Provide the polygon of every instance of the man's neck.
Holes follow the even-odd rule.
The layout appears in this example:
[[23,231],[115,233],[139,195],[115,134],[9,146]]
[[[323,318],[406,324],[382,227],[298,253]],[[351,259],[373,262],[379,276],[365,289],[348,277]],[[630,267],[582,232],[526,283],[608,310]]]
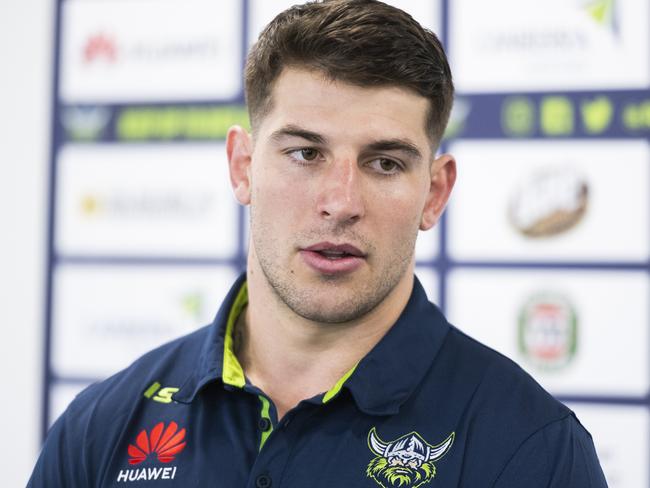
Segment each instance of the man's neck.
[[275,403],[279,419],[301,401],[330,390],[342,376],[359,362],[381,339],[397,320],[408,300],[412,287],[412,268],[407,278],[401,281],[383,301],[367,314],[350,322],[335,324],[318,323],[304,318],[291,311],[274,293],[262,273],[248,274],[249,306],[240,316],[236,327],[238,334],[236,354],[248,379],[265,393]]

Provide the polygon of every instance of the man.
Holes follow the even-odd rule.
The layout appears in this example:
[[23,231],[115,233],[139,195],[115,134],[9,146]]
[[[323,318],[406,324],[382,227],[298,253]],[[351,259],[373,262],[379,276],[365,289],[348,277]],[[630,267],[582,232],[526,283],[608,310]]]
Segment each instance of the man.
[[212,325],[146,354],[126,370],[82,392],[52,428],[29,486],[101,487],[137,483],[155,486],[272,487],[602,487],[606,486],[590,437],[569,409],[554,400],[516,365],[450,326],[414,278],[414,245],[418,230],[429,230],[440,217],[456,178],[455,160],[449,155],[434,157],[452,105],[453,89],[449,68],[439,40],[401,11],[371,0],[333,1],[290,8],[275,19],[261,35],[246,63],[246,93],[253,134],[235,126],[228,134],[227,147],[232,187],[238,202],[250,206],[251,241],[246,275],[235,283]]

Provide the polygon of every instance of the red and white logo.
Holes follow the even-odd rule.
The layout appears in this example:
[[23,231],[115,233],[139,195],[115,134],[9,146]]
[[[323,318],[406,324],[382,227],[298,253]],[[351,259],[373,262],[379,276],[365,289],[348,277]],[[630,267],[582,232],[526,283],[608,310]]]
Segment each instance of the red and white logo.
[[176,455],[182,451],[187,444],[184,440],[186,432],[185,428],[179,430],[177,422],[171,421],[167,426],[162,422],[155,425],[149,434],[144,428],[138,435],[135,444],[128,445],[129,464],[137,465],[152,457],[152,461],[141,467],[135,468],[121,469],[117,476],[117,483],[124,482],[160,480],[174,480],[177,470],[177,466],[156,466],[155,462],[168,463],[174,460]]
[[88,64],[98,60],[102,60],[113,63],[117,60],[117,46],[115,40],[110,36],[103,33],[99,33],[90,37],[87,41],[83,48],[83,59],[86,64]]
[[129,464],[133,465],[138,464],[146,460],[150,455],[154,454],[157,456],[157,460],[163,463],[168,463],[174,460],[175,456],[183,450],[186,444],[184,440],[186,432],[185,428],[178,430],[178,424],[172,420],[166,428],[163,422],[158,423],[148,435],[147,430],[142,430],[138,435],[136,439],[136,445],[130,444],[128,448],[129,460]]

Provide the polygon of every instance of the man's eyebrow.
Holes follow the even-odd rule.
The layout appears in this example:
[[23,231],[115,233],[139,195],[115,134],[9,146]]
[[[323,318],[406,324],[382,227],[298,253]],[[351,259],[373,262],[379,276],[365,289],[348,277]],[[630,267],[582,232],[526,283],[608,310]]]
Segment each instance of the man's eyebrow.
[[310,131],[294,125],[287,125],[273,132],[270,137],[275,141],[279,141],[285,137],[298,137],[319,145],[327,145],[327,139],[323,136],[315,132]]
[[[375,141],[369,144],[365,148],[366,151],[400,151],[405,153],[415,159],[422,159],[422,153],[415,144],[407,140],[397,138],[395,139],[388,139]],[[279,141],[286,137],[299,137],[315,144],[326,145],[328,141],[326,137],[315,132],[291,124],[283,127],[273,132],[270,137],[275,141]]]
[[385,140],[376,141],[367,145],[366,149],[370,151],[401,151],[416,159],[422,159],[422,154],[415,144],[414,144],[409,141],[401,139],[389,139]]

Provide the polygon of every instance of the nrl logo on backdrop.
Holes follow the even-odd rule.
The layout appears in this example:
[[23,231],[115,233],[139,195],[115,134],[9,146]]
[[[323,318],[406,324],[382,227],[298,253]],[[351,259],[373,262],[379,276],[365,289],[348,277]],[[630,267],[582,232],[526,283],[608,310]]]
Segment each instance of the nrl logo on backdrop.
[[455,433],[451,433],[446,440],[435,446],[428,444],[417,432],[412,432],[390,442],[386,442],[380,439],[374,427],[370,431],[368,437],[368,447],[377,456],[369,462],[366,472],[367,476],[371,478],[382,488],[417,488],[431,481],[436,476],[436,468],[434,463],[441,459],[450,449],[454,441]]
[[105,133],[111,118],[111,110],[105,107],[95,106],[72,106],[64,109],[61,114],[61,121],[68,137],[74,140],[82,140],[87,141],[100,139]]
[[559,235],[575,227],[583,218],[587,210],[589,198],[589,189],[586,179],[575,170],[565,166],[552,166],[539,170],[532,174],[530,178],[519,185],[510,200],[508,212],[509,219],[514,228],[526,237],[541,238]]
[[545,293],[533,297],[524,306],[519,315],[518,334],[519,349],[528,362],[541,369],[549,370],[562,368],[571,362],[576,353],[578,332],[577,315],[574,309],[566,298],[557,294]]

